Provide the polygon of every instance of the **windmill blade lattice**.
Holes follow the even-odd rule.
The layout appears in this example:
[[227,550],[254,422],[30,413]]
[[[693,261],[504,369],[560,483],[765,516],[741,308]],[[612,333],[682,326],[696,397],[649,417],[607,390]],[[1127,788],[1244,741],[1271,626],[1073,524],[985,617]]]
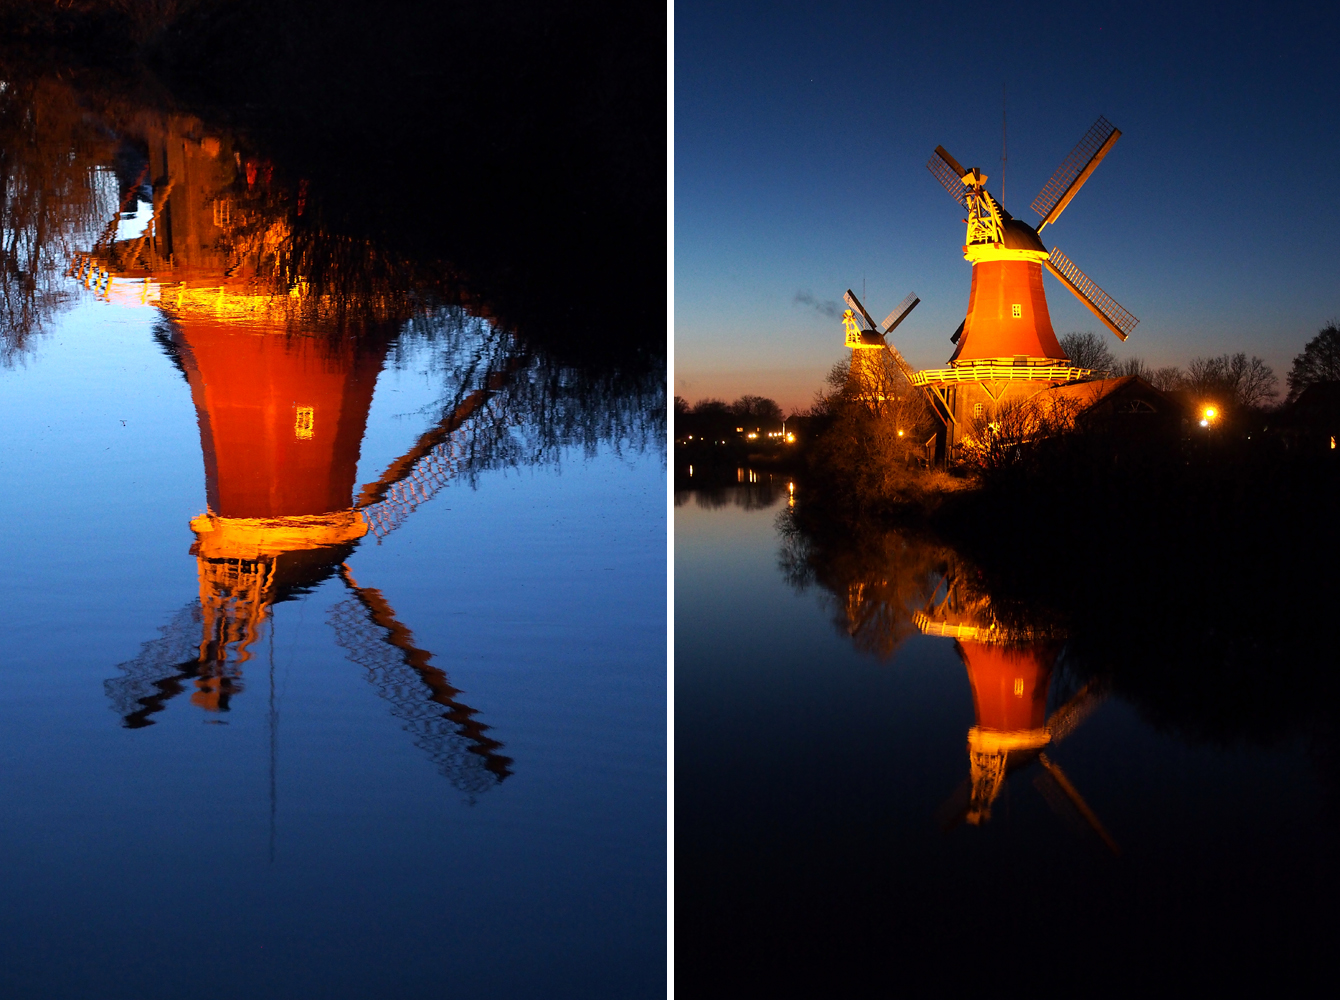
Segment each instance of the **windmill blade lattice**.
[[1055,221],[1101,159],[1121,135],[1120,131],[1101,115],[1054,173],[1031,206],[1043,219],[1038,229]]
[[[346,650],[348,660],[366,669],[368,680],[391,707],[391,715],[400,720],[416,746],[425,752],[439,772],[459,789],[474,796],[489,790],[511,774],[511,759],[495,752],[503,745],[483,734],[489,727],[475,719],[476,710],[456,701],[459,691],[450,685],[445,674],[427,662],[432,655],[411,645],[412,635],[391,617],[387,620],[389,609],[377,591],[354,586],[351,579],[346,579],[356,595],[335,605],[327,618],[336,633],[336,643]],[[373,604],[384,605],[380,614]]]
[[490,435],[482,432],[491,429],[495,432],[506,424],[498,393],[521,364],[520,358],[513,358],[486,378],[483,386],[461,399],[440,423],[425,433],[411,450],[391,465],[378,482],[365,486],[355,506],[361,510],[370,532],[380,541],[397,528],[421,505],[431,499],[452,479],[470,470],[479,457],[478,439],[489,439]]
[[910,313],[920,301],[916,293],[912,292],[907,295],[891,312],[882,324],[882,328],[886,334],[892,332]]
[[969,207],[967,194],[962,178],[964,172],[955,160],[941,147],[937,147],[934,153],[927,163],[927,167],[950,195],[965,209]]
[[1051,742],[1055,744],[1061,742],[1083,723],[1104,700],[1105,694],[1091,681],[1059,708],[1047,720],[1047,726],[1051,734]]
[[170,621],[159,629],[159,637],[144,643],[138,656],[117,666],[121,675],[104,681],[104,690],[114,710],[126,728],[140,728],[154,724],[149,717],[164,710],[168,701],[185,690],[187,682],[198,673],[202,623],[202,614],[199,602],[192,601],[174,615]]
[[1138,319],[1122,307],[1096,284],[1057,248],[1053,247],[1046,262],[1048,269],[1120,339],[1124,341],[1139,323]]
[[421,505],[430,500],[456,476],[459,470],[461,446],[453,436],[441,443],[416,461],[406,476],[388,487],[382,500],[362,508],[362,514],[371,534],[380,541],[400,526]]
[[852,290],[848,289],[844,294],[844,301],[855,311],[857,315],[864,319],[868,329],[873,332],[878,333],[882,333],[882,328],[877,325],[862,303],[857,299]]

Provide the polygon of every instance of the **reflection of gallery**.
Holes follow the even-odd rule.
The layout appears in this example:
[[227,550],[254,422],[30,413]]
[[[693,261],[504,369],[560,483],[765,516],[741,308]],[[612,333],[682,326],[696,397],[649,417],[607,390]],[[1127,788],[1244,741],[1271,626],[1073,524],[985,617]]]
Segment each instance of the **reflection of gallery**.
[[891,658],[908,638],[918,634],[951,640],[968,676],[976,719],[968,734],[969,776],[944,808],[945,825],[986,823],[1010,775],[1038,765],[1032,782],[1056,811],[1091,829],[1115,852],[1116,846],[1086,802],[1049,754],[1101,702],[1101,691],[1089,683],[1049,714],[1048,705],[1064,643],[1063,633],[1048,625],[1001,615],[982,586],[981,574],[951,550],[909,534],[878,532],[826,546],[811,538],[800,539],[784,559],[795,582],[814,580],[839,597],[837,625],[857,647],[882,659]]

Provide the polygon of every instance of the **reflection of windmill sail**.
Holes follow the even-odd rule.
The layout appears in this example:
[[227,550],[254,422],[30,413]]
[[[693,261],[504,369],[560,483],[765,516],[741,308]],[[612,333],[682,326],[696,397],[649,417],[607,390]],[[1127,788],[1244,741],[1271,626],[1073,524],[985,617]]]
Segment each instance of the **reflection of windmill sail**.
[[390,464],[378,481],[364,486],[356,504],[371,532],[380,540],[400,526],[409,515],[439,492],[458,473],[462,446],[455,433],[469,421],[486,415],[497,392],[503,388],[520,363],[520,358],[512,358],[504,368],[489,375],[483,387],[469,394],[435,426],[423,434],[410,450]]
[[176,614],[160,631],[160,637],[144,644],[138,657],[118,666],[121,676],[104,681],[105,692],[126,728],[141,728],[154,724],[150,717],[166,708],[166,703],[184,691],[188,682],[194,679],[198,690],[191,700],[203,706],[226,710],[229,697],[242,689],[238,671],[222,663],[214,663],[203,658],[201,641],[203,621],[200,604],[192,602]]
[[359,587],[346,568],[340,573],[354,596],[334,607],[329,620],[350,660],[367,669],[369,679],[392,707],[391,711],[414,736],[415,745],[424,750],[445,777],[462,790],[473,794],[482,793],[511,775],[511,759],[496,753],[503,745],[485,734],[488,727],[475,718],[476,710],[456,700],[460,692],[451,685],[445,673],[430,664],[431,654],[413,645],[413,634],[399,621],[381,593],[376,589]]

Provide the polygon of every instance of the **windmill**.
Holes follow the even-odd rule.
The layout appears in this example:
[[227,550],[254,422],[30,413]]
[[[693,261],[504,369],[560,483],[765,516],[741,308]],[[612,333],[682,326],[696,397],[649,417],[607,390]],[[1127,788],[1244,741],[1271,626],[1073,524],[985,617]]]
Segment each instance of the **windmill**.
[[917,372],[915,384],[928,388],[946,428],[944,458],[951,458],[957,445],[970,444],[1007,392],[1016,398],[1027,398],[1043,388],[1080,378],[1091,373],[1074,365],[1061,348],[1051,324],[1042,279],[1044,267],[1124,342],[1138,322],[1055,247],[1049,253],[1039,235],[1046,226],[1054,224],[1122,134],[1101,115],[1058,168],[1031,206],[1041,219],[1036,228],[1014,217],[984,188],[988,177],[977,167],[965,169],[940,145],[926,166],[967,213],[963,255],[973,266],[967,315],[951,340],[956,346],[946,368]]
[[952,638],[971,685],[976,719],[967,736],[970,775],[939,811],[943,826],[983,824],[990,819],[992,806],[1009,775],[1040,764],[1033,783],[1052,809],[1065,818],[1084,824],[1116,855],[1120,849],[1072,782],[1047,752],[1068,737],[1102,701],[1102,691],[1092,682],[1084,685],[1063,704],[1048,714],[1046,708],[1062,637],[1053,628],[1024,626],[1001,620],[993,611],[989,596],[970,584],[964,573],[953,562],[923,609],[913,616],[914,625],[924,634]]
[[846,333],[846,346],[854,351],[873,349],[878,350],[889,347],[885,339],[910,313],[920,301],[915,292],[909,293],[892,311],[882,324],[876,324],[852,290],[848,289],[843,296],[849,307],[843,314],[842,320]]
[[909,293],[880,324],[876,323],[852,290],[848,289],[843,296],[849,308],[842,315],[846,345],[852,352],[850,372],[861,394],[883,400],[885,389],[881,352],[887,352],[902,375],[912,384],[916,373],[887,338],[921,301],[915,292]]

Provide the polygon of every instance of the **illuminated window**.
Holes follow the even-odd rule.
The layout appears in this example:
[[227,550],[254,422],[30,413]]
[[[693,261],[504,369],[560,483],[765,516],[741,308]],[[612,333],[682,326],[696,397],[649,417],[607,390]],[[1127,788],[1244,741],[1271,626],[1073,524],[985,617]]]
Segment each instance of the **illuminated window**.
[[1012,304],[1012,314],[1013,318],[1022,318],[1022,308],[1021,304]]
[[229,199],[216,199],[213,204],[213,218],[214,226],[220,228],[224,228],[228,226],[230,222],[230,216],[231,204]]
[[980,403],[975,403],[973,411],[974,417],[979,417],[983,415],[984,411],[984,404]]
[[295,423],[295,438],[299,440],[308,440],[313,437],[314,429],[314,407],[297,407]]
[[1016,678],[1014,681],[1013,692],[1016,697],[1022,697],[1024,692],[1024,682],[1023,678]]

